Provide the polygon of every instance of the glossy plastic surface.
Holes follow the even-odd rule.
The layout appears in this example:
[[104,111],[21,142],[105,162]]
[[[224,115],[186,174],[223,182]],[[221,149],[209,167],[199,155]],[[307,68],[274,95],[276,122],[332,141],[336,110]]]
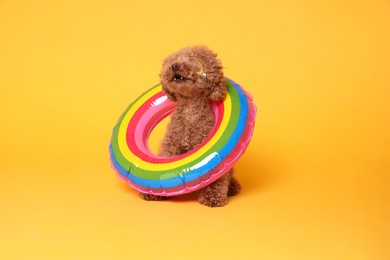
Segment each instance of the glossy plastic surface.
[[214,181],[231,169],[234,163],[242,156],[250,142],[253,133],[256,110],[251,95],[243,90],[241,86],[229,79],[225,79],[228,95],[224,101],[212,104],[216,122],[212,132],[206,140],[196,148],[189,152],[179,156],[166,158],[152,154],[147,144],[150,133],[157,124],[174,110],[176,103],[170,102],[162,91],[160,85],[155,86],[143,94],[127,108],[114,128],[110,146],[110,152],[112,165],[118,176],[129,183],[133,187],[142,192],[156,195],[169,196],[183,194],[197,190]]

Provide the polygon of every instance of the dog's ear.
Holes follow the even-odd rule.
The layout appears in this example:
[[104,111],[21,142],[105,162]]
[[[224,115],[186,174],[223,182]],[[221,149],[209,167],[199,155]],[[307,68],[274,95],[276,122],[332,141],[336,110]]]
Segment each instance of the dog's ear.
[[216,83],[212,88],[209,96],[210,100],[215,102],[224,100],[226,96],[226,86],[224,76],[220,77]]

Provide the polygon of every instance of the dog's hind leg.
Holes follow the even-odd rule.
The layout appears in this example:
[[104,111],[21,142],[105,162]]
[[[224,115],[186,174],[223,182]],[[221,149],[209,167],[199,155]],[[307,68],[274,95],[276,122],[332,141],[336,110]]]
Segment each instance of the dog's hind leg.
[[241,189],[241,185],[240,184],[234,176],[233,169],[231,170],[232,172],[232,178],[231,178],[228,190],[228,196],[233,196],[239,193]]

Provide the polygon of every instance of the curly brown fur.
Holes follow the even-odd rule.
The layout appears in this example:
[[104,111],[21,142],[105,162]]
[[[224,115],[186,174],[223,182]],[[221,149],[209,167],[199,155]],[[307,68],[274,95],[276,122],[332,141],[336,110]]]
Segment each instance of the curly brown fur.
[[167,197],[162,196],[158,196],[150,194],[140,193],[140,197],[145,200],[150,201],[156,201],[165,200]]
[[[163,90],[169,98],[177,104],[176,108],[172,115],[169,123],[167,127],[167,131],[161,143],[159,154],[164,157],[170,157],[183,154],[193,149],[204,141],[212,131],[215,123],[215,117],[210,102],[222,101],[226,95],[226,86],[221,63],[217,58],[216,54],[204,46],[195,46],[182,49],[166,58],[163,62],[160,78]],[[211,207],[222,206],[227,203],[227,197],[238,193],[240,189],[238,181],[234,178],[232,170],[214,182],[200,190],[198,199],[200,203]],[[147,200],[162,200],[160,196],[141,194],[141,197]]]

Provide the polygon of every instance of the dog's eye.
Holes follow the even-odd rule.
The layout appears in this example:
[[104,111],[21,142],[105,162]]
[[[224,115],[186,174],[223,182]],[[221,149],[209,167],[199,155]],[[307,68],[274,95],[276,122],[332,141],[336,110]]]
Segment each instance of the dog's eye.
[[198,59],[193,57],[189,59],[188,63],[192,68],[198,75],[202,75],[202,74],[204,71],[204,66],[201,60]]
[[197,74],[204,78],[205,78],[206,74],[204,71],[204,67],[202,65],[197,72]]

